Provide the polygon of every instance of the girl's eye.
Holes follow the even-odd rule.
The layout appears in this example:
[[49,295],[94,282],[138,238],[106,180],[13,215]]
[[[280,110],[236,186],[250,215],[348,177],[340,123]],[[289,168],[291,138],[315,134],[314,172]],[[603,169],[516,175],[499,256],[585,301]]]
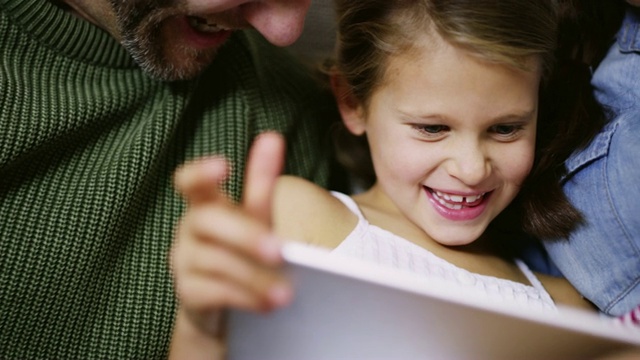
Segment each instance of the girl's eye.
[[519,125],[515,124],[517,125],[497,125],[493,126],[488,130],[491,132],[503,138],[505,138],[509,139],[515,136],[519,133],[519,131],[523,129],[523,125]]
[[444,125],[429,125],[419,124],[416,124],[412,125],[413,128],[414,129],[423,135],[429,136],[431,137],[440,135],[445,132],[449,131],[449,127]]

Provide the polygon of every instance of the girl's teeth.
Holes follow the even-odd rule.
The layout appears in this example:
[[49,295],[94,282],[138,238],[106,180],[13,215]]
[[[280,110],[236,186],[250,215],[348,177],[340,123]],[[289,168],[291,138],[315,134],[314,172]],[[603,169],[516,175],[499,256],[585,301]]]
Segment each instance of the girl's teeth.
[[482,198],[484,194],[475,195],[473,196],[469,196],[451,195],[443,193],[439,191],[434,191],[436,197],[441,204],[446,205],[445,200],[449,202],[460,204],[460,205],[449,204],[451,209],[457,208],[461,208],[462,203],[471,204],[477,201]]
[[482,198],[483,194],[479,194],[481,195],[471,196],[465,197],[466,203],[471,203],[475,202],[481,198]]

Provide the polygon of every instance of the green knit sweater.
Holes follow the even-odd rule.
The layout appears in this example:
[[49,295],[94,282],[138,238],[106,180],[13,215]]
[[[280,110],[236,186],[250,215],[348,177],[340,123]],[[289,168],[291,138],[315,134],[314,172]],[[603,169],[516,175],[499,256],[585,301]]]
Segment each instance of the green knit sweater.
[[197,81],[165,83],[147,77],[118,43],[102,30],[65,12],[46,0],[0,0],[0,359],[89,359],[149,359],[166,357],[176,306],[167,259],[174,227],[185,206],[171,188],[171,174],[179,164],[202,155],[215,153],[227,155],[235,164],[227,188],[236,200],[240,196],[244,161],[253,136],[266,129],[279,129],[289,137],[287,171],[327,185],[330,167],[327,128],[337,114],[329,96],[302,67],[295,65],[289,55],[271,46],[254,32],[238,33],[222,48],[214,63]]

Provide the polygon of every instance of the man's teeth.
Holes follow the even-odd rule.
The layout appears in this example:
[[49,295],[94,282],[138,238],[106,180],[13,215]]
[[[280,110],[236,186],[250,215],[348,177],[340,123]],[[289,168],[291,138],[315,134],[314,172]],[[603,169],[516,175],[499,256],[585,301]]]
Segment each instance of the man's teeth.
[[205,32],[212,33],[225,30],[230,30],[230,29],[221,25],[214,23],[208,21],[207,19],[193,16],[190,16],[188,19],[191,26],[195,29],[201,32]]
[[476,195],[469,196],[451,195],[443,193],[439,191],[434,191],[435,197],[439,203],[449,208],[457,210],[461,209],[463,205],[467,205],[475,203],[483,197],[484,193]]

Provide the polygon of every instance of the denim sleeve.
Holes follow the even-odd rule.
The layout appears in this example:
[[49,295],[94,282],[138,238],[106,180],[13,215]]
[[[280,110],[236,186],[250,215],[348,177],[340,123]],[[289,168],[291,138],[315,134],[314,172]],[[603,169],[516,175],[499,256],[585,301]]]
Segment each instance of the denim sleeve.
[[617,36],[616,42],[593,75],[594,93],[599,102],[611,111],[611,120],[587,148],[574,154],[566,163],[568,173],[564,185],[564,191],[572,203],[582,212],[586,221],[567,239],[546,240],[544,244],[549,256],[564,275],[584,296],[609,315],[620,316],[629,312],[640,304],[640,9],[629,7]]
[[618,316],[627,313],[640,304],[640,119],[640,111],[632,111],[620,115],[610,123],[587,148],[571,157],[567,163],[569,175],[564,185],[565,192],[570,200],[585,216],[586,222],[567,239],[545,241],[545,246],[551,258],[561,271],[583,295],[607,314]]

